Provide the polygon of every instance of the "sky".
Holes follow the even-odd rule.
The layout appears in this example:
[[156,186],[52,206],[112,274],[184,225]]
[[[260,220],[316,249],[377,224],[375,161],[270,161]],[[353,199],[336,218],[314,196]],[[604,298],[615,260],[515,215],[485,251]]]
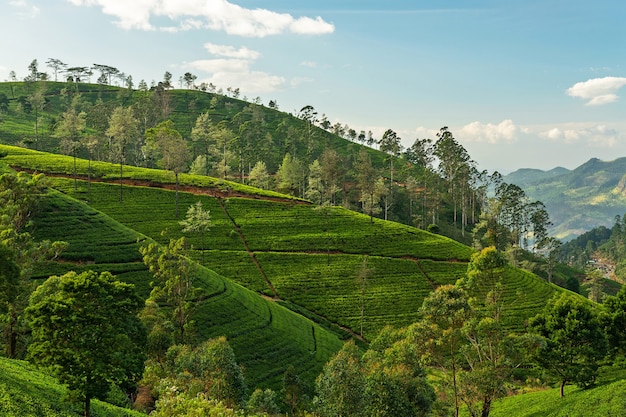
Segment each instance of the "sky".
[[197,82],[213,83],[219,88],[239,88],[243,97],[260,97],[264,104],[274,99],[281,110],[294,113],[309,104],[333,123],[346,124],[358,132],[371,130],[378,139],[387,128],[395,131],[406,148],[420,138],[436,139],[436,133],[445,125],[482,169],[508,173],[520,168],[551,169],[558,166],[573,169],[593,157],[609,161],[626,155],[626,3],[622,0],[430,0],[0,0],[0,81],[8,80],[12,70],[20,80],[27,75],[30,62],[37,58],[40,71],[53,72],[45,63],[52,57],[72,66],[110,65],[133,77],[134,83],[160,81],[168,70],[176,81],[187,71],[197,76]]

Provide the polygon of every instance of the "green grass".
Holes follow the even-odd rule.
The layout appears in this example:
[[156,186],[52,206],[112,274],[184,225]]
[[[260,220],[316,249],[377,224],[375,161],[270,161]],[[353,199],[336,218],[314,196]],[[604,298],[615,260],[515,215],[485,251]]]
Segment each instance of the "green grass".
[[[90,205],[96,213],[104,213],[133,231],[163,243],[183,235],[179,222],[188,207],[199,200],[211,213],[213,224],[205,239],[205,266],[256,292],[273,295],[269,285],[247,252],[230,218],[234,219],[252,252],[286,306],[315,319],[326,328],[334,328],[333,323],[358,333],[363,320],[364,335],[371,340],[384,325],[404,326],[418,319],[417,311],[424,297],[437,285],[453,283],[464,274],[472,249],[450,239],[397,223],[376,219],[338,207],[318,209],[310,205],[263,199],[270,196],[231,197],[223,200],[224,211],[216,198],[185,192],[179,192],[179,219],[175,217],[174,191],[142,186],[124,186],[124,201],[119,203],[118,185],[102,182],[93,182],[88,193],[88,183],[80,180],[76,191],[70,178],[50,178],[53,187]],[[119,242],[107,238],[107,232],[97,234],[88,228],[94,226],[67,214],[68,218],[46,220],[43,224],[64,224],[46,233],[60,239],[54,232],[85,230],[84,237],[65,256],[66,260],[85,264],[94,263],[137,262],[136,254],[137,238],[128,237]],[[526,320],[538,312],[556,289],[531,275],[515,270],[506,276],[507,326],[513,330],[523,330]],[[72,159],[5,146],[7,162],[19,160],[22,167],[44,171],[51,161],[61,161],[66,171],[70,168]],[[365,295],[365,315],[361,318],[361,290],[356,278],[364,255],[369,255],[372,271]],[[201,261],[201,240],[198,234],[187,234],[194,259]],[[150,278],[136,268],[120,272],[122,277],[139,280],[145,286]],[[168,172],[135,168],[147,182],[153,173],[159,181],[166,181]],[[51,214],[72,213],[57,203]],[[107,169],[114,175],[116,166],[109,164]],[[92,245],[101,246],[100,251],[94,251]],[[116,253],[117,243],[122,248]],[[24,160],[19,155],[29,155]]]
[[[246,379],[251,388],[259,386],[280,389],[283,371],[292,364],[304,380],[311,382],[319,373],[323,365],[343,344],[338,335],[274,302],[265,299],[259,295],[206,268],[200,268],[195,283],[204,290],[204,300],[198,303],[194,317],[199,336],[203,339],[225,335],[231,344],[239,361],[246,370]],[[147,237],[117,222],[80,201],[52,190],[45,198],[37,212],[34,226],[36,239],[63,239],[69,243],[68,250],[61,254],[59,262],[48,264],[38,270],[36,276],[40,278],[73,270],[78,272],[90,269],[98,271],[109,270],[122,280],[135,284],[140,294],[145,297],[149,295],[151,275],[141,261],[139,246]]]
[[[49,376],[37,369],[32,365],[23,361],[11,360],[0,357],[0,414],[4,417],[74,417],[82,415],[83,405],[70,403],[64,400],[66,388],[58,383],[55,378]],[[101,401],[95,400],[91,404],[93,416],[104,417],[136,417],[145,416],[145,414],[117,407]]]
[[626,389],[626,380],[622,380],[605,385],[602,385],[592,389],[584,390],[571,386],[566,387],[564,397],[560,398],[558,388],[515,395],[497,401],[493,404],[490,416],[495,417],[506,417],[510,416],[523,417],[596,417],[623,416],[626,412],[626,397],[624,393]]

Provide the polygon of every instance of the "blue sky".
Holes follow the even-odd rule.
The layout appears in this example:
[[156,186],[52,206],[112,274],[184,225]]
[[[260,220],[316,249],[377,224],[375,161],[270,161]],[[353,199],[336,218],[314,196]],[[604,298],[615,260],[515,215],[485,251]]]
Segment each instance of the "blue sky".
[[481,168],[506,173],[522,167],[549,169],[560,165],[572,169],[594,156],[607,161],[626,155],[626,56],[624,52],[626,5],[624,1],[521,0],[411,1],[385,0],[4,0],[0,5],[3,24],[0,30],[0,80],[8,79],[10,70],[23,78],[32,59],[39,59],[40,69],[50,72],[44,62],[53,57],[73,66],[87,66],[96,63],[114,66],[139,81],[161,81],[166,70],[176,79],[187,71],[222,88],[238,87],[245,96],[277,101],[282,110],[292,112],[310,104],[332,122],[346,124],[358,131],[371,129],[378,138],[389,127],[398,133],[407,147],[417,138],[434,137],[439,128],[447,125]]

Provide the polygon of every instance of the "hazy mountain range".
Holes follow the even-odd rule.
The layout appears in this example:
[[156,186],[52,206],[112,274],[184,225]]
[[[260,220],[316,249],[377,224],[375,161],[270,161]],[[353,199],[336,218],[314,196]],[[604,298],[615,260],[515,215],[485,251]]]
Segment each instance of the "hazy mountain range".
[[622,216],[626,211],[626,158],[622,157],[612,161],[603,161],[593,158],[573,170],[559,167],[546,171],[535,169],[520,169],[505,176],[504,181],[520,186],[532,200],[540,200],[545,204],[554,225],[550,233],[563,240],[566,241],[593,228],[603,225],[609,227],[613,224],[616,215]]

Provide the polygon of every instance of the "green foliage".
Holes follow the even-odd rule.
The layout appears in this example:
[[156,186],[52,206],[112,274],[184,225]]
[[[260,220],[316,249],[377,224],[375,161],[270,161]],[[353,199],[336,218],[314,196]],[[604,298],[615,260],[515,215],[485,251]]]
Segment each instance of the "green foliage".
[[143,371],[145,357],[142,350],[145,339],[145,331],[136,315],[141,307],[142,301],[135,293],[132,285],[116,281],[110,273],[97,273],[89,271],[79,275],[70,272],[61,277],[54,276],[45,281],[31,296],[30,305],[26,311],[32,330],[33,341],[29,346],[30,357],[37,363],[50,369],[78,400],[85,403],[85,415],[89,414],[91,398],[104,398],[112,383],[130,389],[139,379]]
[[209,399],[222,402],[231,408],[243,405],[245,399],[246,389],[243,373],[235,358],[234,352],[225,337],[221,337],[214,339],[207,340],[194,348],[187,345],[177,345],[170,347],[167,353],[167,359],[163,365],[164,375],[155,388],[159,393],[164,394],[173,390],[182,392],[191,397],[196,397],[199,393]]
[[607,338],[590,303],[565,293],[550,300],[543,313],[537,315],[529,321],[529,330],[535,332],[543,338],[543,342],[534,354],[535,361],[551,375],[558,379],[561,384],[561,395],[566,384],[573,383],[584,388],[594,385],[600,361],[605,355],[607,351]]

